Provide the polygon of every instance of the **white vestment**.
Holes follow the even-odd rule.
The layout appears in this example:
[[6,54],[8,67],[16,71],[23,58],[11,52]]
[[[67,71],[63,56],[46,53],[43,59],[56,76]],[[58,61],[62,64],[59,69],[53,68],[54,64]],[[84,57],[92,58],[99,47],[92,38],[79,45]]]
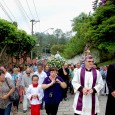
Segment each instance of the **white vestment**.
[[[32,83],[30,86],[29,84],[29,86],[26,93],[27,98],[29,99],[31,104],[34,105],[41,104],[42,102],[43,95],[43,91],[41,87],[41,85],[36,86],[38,87],[33,87]],[[31,100],[32,95],[38,95],[38,99],[34,99],[32,98]]]
[[[81,68],[77,70],[74,75],[72,82],[74,90],[75,95],[74,100],[73,106],[74,112],[74,113],[82,115],[91,115],[92,113],[92,94],[87,95],[83,95],[82,102],[83,106],[82,104],[82,109],[81,111],[77,110],[76,109],[78,101],[79,94],[80,92],[78,90],[81,85],[80,78],[81,72]],[[103,87],[103,82],[102,77],[99,71],[97,70],[96,69],[97,74],[97,78],[96,83],[94,87],[97,93],[95,95],[95,114],[100,112],[99,107],[99,103],[98,96],[100,91]],[[92,70],[91,72],[87,71],[85,71],[84,87],[92,88],[93,79]]]

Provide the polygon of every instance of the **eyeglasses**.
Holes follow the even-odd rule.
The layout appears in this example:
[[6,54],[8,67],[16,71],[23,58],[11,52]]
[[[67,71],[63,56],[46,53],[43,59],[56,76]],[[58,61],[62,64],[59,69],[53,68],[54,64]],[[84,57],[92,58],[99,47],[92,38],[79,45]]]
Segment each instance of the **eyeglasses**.
[[31,73],[27,73],[25,74],[29,74]]
[[86,61],[90,63],[92,63],[90,62],[94,63],[94,61]]

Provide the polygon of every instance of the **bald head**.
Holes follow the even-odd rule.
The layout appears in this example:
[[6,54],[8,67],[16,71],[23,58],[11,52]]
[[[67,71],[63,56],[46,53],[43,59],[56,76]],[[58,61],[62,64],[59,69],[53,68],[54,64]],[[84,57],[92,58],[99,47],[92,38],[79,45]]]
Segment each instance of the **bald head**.
[[31,73],[31,69],[29,68],[27,68],[26,71],[27,76],[29,77]]

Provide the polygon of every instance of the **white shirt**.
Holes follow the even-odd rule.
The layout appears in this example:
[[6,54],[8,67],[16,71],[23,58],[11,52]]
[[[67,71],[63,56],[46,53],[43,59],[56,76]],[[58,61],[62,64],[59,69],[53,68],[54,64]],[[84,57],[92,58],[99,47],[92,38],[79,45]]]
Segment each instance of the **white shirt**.
[[6,78],[10,78],[12,81],[12,77],[10,73],[6,72],[5,76]]
[[41,84],[42,84],[44,80],[47,76],[47,75],[43,70],[41,73],[37,72],[33,73],[37,75],[38,75],[39,79],[38,83]]

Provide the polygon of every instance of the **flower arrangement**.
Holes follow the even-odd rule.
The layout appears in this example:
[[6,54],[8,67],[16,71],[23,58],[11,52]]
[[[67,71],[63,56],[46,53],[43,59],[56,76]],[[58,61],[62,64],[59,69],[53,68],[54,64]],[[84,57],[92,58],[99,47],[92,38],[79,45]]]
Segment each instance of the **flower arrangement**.
[[54,58],[49,61],[47,62],[49,63],[47,63],[49,67],[56,67],[58,69],[62,68],[62,67],[65,62],[66,61],[62,58]]

